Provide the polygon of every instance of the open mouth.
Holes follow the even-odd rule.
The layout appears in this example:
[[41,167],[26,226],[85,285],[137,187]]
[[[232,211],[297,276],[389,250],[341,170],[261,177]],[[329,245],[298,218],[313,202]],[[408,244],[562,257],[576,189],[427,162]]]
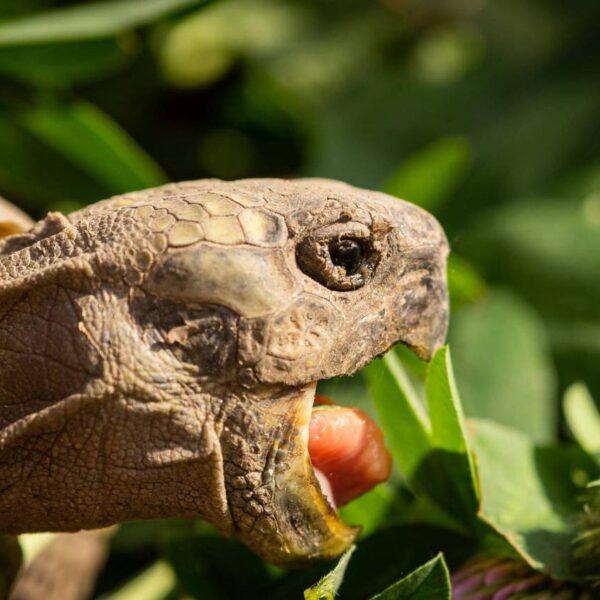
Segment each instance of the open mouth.
[[359,409],[335,405],[331,400],[316,395],[316,382],[298,389],[294,396],[294,409],[287,416],[294,425],[290,440],[294,440],[288,449],[296,458],[285,462],[275,468],[275,498],[278,505],[279,529],[283,534],[283,544],[278,549],[271,547],[267,557],[273,562],[289,565],[302,565],[315,560],[326,560],[338,556],[356,539],[359,529],[343,522],[338,513],[338,508],[363,494],[389,477],[391,469],[391,456],[384,445],[382,433],[372,419]]

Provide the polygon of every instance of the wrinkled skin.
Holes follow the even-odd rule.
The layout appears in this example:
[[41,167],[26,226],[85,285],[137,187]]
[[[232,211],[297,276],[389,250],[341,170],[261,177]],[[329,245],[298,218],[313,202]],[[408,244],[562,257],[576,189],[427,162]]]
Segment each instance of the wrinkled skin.
[[206,180],[176,184],[110,199],[65,217],[54,212],[27,233],[5,238],[0,249],[0,532],[66,531],[100,527],[132,519],[175,517],[206,518],[227,535],[235,535],[267,560],[286,565],[336,556],[352,542],[357,531],[343,523],[322,495],[307,454],[308,427],[316,380],[352,373],[400,340],[426,359],[445,337],[448,310],[445,277],[447,242],[436,220],[421,209],[390,197],[328,180],[272,180],[230,182]]

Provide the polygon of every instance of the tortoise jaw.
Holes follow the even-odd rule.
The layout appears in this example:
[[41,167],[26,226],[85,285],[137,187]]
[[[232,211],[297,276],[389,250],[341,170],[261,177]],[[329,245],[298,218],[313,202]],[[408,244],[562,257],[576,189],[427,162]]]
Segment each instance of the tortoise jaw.
[[258,536],[251,535],[243,540],[269,562],[287,567],[304,566],[311,563],[333,559],[343,553],[355,541],[360,529],[344,523],[322,490],[308,454],[308,430],[316,389],[316,382],[295,389],[288,407],[289,411],[286,416],[290,425],[289,441],[283,443],[280,449],[285,451],[286,457],[273,471],[273,506],[274,526]]

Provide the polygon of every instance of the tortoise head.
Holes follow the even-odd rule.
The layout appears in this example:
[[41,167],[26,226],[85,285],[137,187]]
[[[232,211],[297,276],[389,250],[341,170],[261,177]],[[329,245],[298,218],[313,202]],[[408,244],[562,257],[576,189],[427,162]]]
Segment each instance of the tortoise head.
[[[426,211],[391,197],[327,180],[260,180],[227,182],[209,180],[170,185],[98,203],[68,217],[53,214],[21,237],[7,238],[1,270],[7,307],[0,329],[0,356],[5,363],[0,378],[0,478],[9,483],[0,494],[0,530],[13,532],[91,528],[131,519],[166,517],[201,517],[239,538],[268,560],[286,565],[337,556],[353,541],[357,531],[343,523],[319,487],[307,453],[308,429],[317,380],[352,373],[400,341],[426,359],[445,337],[448,309],[445,274],[448,245],[439,224]],[[21,348],[41,348],[33,363]]]
[[[203,221],[203,242],[171,249],[155,266],[146,287],[154,294],[184,303],[217,305],[235,314],[235,359],[227,380],[231,417],[226,420],[220,435],[229,508],[239,537],[273,562],[302,562],[316,557],[329,558],[343,551],[355,536],[355,530],[342,523],[317,484],[307,451],[308,427],[317,381],[354,372],[400,341],[427,360],[446,334],[448,307],[445,272],[448,247],[444,233],[436,220],[422,209],[386,195],[327,180],[270,181],[250,180],[220,186],[214,199],[204,197],[205,207],[215,201],[213,212],[237,212]],[[244,465],[229,465],[226,458],[244,455]],[[210,237],[215,218],[219,223],[221,238]],[[238,400],[231,399],[233,389]]]

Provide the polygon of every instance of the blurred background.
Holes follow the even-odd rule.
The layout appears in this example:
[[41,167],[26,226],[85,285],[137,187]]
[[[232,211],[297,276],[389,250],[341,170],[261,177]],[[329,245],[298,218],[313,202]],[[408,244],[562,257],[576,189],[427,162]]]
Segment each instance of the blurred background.
[[[459,387],[467,415],[495,419],[546,443],[565,435],[558,401],[567,385],[582,379],[600,399],[600,37],[600,4],[595,0],[384,0],[111,0],[97,3],[44,0],[3,0],[0,4],[0,193],[37,218],[52,210],[69,211],[108,196],[177,179],[322,176],[388,192],[419,204],[436,215],[445,227],[453,250],[449,271],[452,299],[450,340]],[[337,399],[370,407],[360,375],[350,381],[329,382],[323,387]],[[423,367],[414,359],[406,359],[416,373]],[[124,544],[138,543],[134,534]]]

